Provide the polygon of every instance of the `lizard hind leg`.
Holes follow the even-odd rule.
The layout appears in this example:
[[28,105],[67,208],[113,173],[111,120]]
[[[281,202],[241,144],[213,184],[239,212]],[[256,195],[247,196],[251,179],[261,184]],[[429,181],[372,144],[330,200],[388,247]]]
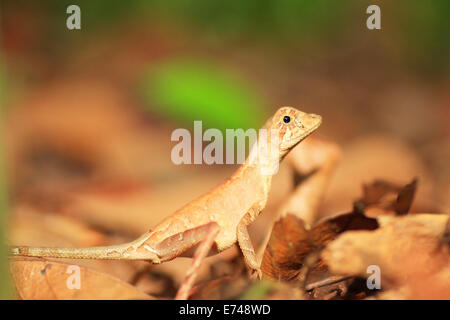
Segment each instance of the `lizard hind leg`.
[[178,300],[186,300],[189,296],[190,292],[202,262],[212,249],[219,231],[220,231],[219,226],[216,222],[210,222],[210,223],[178,233],[167,238],[152,247],[155,250],[162,261],[166,261],[171,260],[186,252],[190,249],[196,247],[193,257],[193,261],[191,266],[188,270],[184,279],[175,297]]
[[[170,261],[178,257],[188,257],[192,258],[194,254],[194,250],[210,232],[211,229],[220,228],[216,222],[211,222],[206,224],[195,227],[182,232],[177,233],[157,241],[153,240],[151,235],[146,241],[141,241],[136,249],[143,255],[146,254],[153,254],[157,255],[159,261],[152,261],[155,263]],[[210,249],[215,249],[212,245]]]

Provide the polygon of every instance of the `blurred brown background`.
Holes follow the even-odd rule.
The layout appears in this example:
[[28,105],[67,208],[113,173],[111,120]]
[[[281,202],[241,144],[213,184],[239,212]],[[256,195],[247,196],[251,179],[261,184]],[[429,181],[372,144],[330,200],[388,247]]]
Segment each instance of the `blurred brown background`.
[[[361,193],[361,185],[377,178],[404,184],[419,176],[418,196],[412,210],[427,212],[449,212],[450,204],[450,115],[449,2],[444,0],[424,1],[248,1],[140,1],[4,1],[1,5],[1,52],[0,75],[3,118],[5,177],[2,181],[2,212],[11,243],[36,245],[93,245],[105,243],[105,233],[114,242],[141,233],[185,203],[216,185],[234,170],[235,166],[175,166],[170,161],[171,131],[178,127],[192,128],[192,120],[203,120],[204,126],[217,128],[258,127],[278,106],[289,105],[322,115],[324,122],[316,134],[337,142],[344,149],[342,162],[329,188],[321,211],[323,216],[340,213],[351,208],[352,201]],[[292,185],[287,172],[282,169],[268,211],[272,210]],[[381,7],[381,30],[368,30],[366,9],[372,3]],[[81,30],[67,30],[68,4],[78,4],[81,9]],[[126,278],[121,268],[112,274]]]

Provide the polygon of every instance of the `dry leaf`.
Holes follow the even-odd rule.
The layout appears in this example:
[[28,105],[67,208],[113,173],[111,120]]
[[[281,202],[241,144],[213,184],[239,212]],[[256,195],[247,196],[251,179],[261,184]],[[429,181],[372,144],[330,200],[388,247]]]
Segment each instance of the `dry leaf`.
[[80,289],[69,289],[67,283],[69,277],[73,275],[73,271],[68,274],[68,268],[72,265],[65,263],[45,260],[29,259],[15,259],[11,261],[11,270],[18,294],[23,299],[38,299],[42,300],[55,299],[61,300],[70,299],[86,299],[90,300],[97,299],[152,299],[152,297],[138,290],[129,284],[109,275],[80,266]]
[[432,177],[426,165],[415,150],[402,141],[388,136],[377,135],[373,136],[363,136],[351,142],[343,151],[343,159],[338,167],[325,195],[323,216],[333,215],[337,212],[346,212],[349,208],[349,204],[360,196],[360,186],[370,181],[378,180],[389,181],[396,185],[404,185],[410,182],[412,177],[417,177],[420,182],[420,187],[415,196],[415,201],[412,208],[413,212],[435,212],[436,203]]
[[321,272],[323,277],[328,268],[320,261],[314,261],[312,266],[305,266],[305,258],[310,254],[324,247],[341,233],[352,230],[374,230],[379,226],[376,220],[366,216],[365,212],[367,208],[379,208],[384,215],[391,210],[397,214],[406,214],[415,195],[417,180],[414,180],[403,188],[381,180],[377,180],[369,185],[364,185],[362,198],[355,203],[353,212],[320,221],[310,231],[306,228],[303,220],[291,214],[282,217],[275,223],[262,260],[262,270],[264,275],[272,279],[292,280],[304,277],[301,273],[302,266],[307,268],[311,279],[311,268],[316,275]]
[[416,191],[417,183],[417,179],[414,179],[412,182],[402,187],[386,181],[380,180],[375,180],[372,184],[363,184],[363,197],[355,202],[354,205],[360,210],[364,210],[366,216],[373,217],[381,215],[402,215],[407,214],[413,202]]
[[[264,253],[261,268],[265,276],[272,279],[293,280],[297,278],[308,254],[314,251],[322,248],[329,242],[334,239],[343,232],[350,230],[371,230],[376,229],[378,225],[375,219],[367,218],[363,214],[356,212],[344,214],[321,222],[310,230],[306,230],[303,221],[297,217],[289,214],[277,221],[274,226],[272,232],[269,242]],[[314,266],[315,272],[325,272],[327,267],[319,261]]]
[[264,275],[271,279],[275,279],[292,280],[296,278],[302,266],[303,259],[313,248],[312,244],[308,242],[308,233],[302,220],[294,215],[288,214],[276,222],[273,227],[271,236],[265,251],[261,265],[261,269]]
[[378,220],[381,225],[379,229],[369,232],[365,231],[347,232],[330,243],[322,253],[323,258],[332,272],[344,275],[356,275],[367,277],[367,268],[372,265],[379,266],[381,273],[381,285],[383,290],[393,290],[389,295],[411,299],[433,298],[440,299],[450,299],[450,261],[449,246],[445,243],[446,231],[449,216],[442,214],[418,214],[401,217],[380,216]]

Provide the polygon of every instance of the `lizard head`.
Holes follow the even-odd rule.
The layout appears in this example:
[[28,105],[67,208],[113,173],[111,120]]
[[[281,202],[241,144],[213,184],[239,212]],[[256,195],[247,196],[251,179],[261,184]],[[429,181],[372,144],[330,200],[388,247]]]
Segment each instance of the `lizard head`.
[[278,109],[268,124],[269,129],[277,130],[279,135],[279,149],[282,156],[313,132],[320,126],[322,119],[319,115],[305,113],[294,108],[285,106]]

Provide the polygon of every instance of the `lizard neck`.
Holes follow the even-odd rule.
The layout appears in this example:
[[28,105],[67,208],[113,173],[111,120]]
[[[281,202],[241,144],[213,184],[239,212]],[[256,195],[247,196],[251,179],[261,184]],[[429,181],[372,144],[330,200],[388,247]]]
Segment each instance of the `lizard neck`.
[[267,201],[273,175],[269,174],[262,174],[262,171],[258,165],[244,163],[235,173],[231,178],[231,183],[239,185],[238,190],[242,191],[237,195],[246,199],[245,210],[240,213],[239,220],[246,216],[246,224],[252,223],[264,208]]
[[277,172],[280,160],[280,153],[273,153],[272,156],[268,156],[265,152],[261,153],[256,143],[251,149],[250,153],[247,159],[233,175],[230,180],[236,180],[243,181],[247,186],[249,190],[255,190],[256,196],[253,200],[261,209],[264,207],[270,188],[273,175]]
[[260,136],[257,143],[253,145],[246,160],[240,167],[231,177],[229,182],[239,187],[234,188],[241,191],[240,195],[248,193],[247,209],[245,212],[247,219],[246,223],[251,223],[259,214],[266,204],[272,180],[273,175],[277,173],[280,160],[284,156],[277,147],[271,150],[271,143],[272,139],[266,140],[268,137]]
[[272,146],[271,141],[263,137],[259,137],[258,141],[253,145],[247,158],[244,164],[241,166],[242,170],[258,170],[261,176],[265,176],[270,177],[277,173],[280,162],[285,155],[280,153],[277,145]]

